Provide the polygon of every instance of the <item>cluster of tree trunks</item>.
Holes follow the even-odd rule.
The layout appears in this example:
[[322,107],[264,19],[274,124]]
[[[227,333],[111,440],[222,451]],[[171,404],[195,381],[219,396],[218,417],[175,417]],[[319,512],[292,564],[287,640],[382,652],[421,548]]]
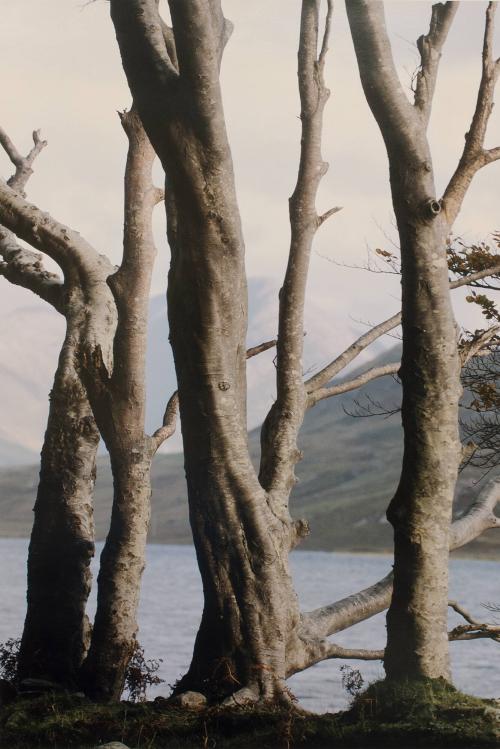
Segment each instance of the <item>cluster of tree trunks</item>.
[[[156,0],[111,0],[111,15],[134,105],[120,119],[128,140],[122,263],[118,269],[79,235],[25,200],[24,191],[34,160],[45,144],[36,133],[33,150],[23,158],[2,130],[0,141],[17,169],[10,181],[0,183],[0,274],[42,297],[66,317],[67,330],[53,387],[28,562],[28,608],[19,661],[19,677],[42,676],[101,700],[118,700],[135,642],[137,609],[149,517],[151,462],[159,446],[173,433],[179,403],[191,526],[204,590],[204,608],[190,667],[174,691],[200,691],[210,700],[289,701],[285,678],[326,658],[383,658],[388,679],[449,677],[447,638],[466,639],[464,631],[447,633],[448,552],[500,523],[493,513],[499,489],[492,484],[463,518],[452,523],[452,505],[461,451],[458,429],[461,358],[451,303],[445,246],[474,172],[500,156],[499,149],[483,149],[499,65],[492,56],[494,2],[487,8],[479,98],[460,162],[441,200],[436,198],[431,154],[426,136],[441,52],[459,3],[434,5],[429,32],[418,40],[421,63],[412,104],[399,83],[384,22],[383,4],[374,0],[348,0],[347,9],[364,92],[387,146],[394,209],[401,243],[402,311],[368,332],[306,382],[302,372],[303,318],[309,259],[316,232],[339,208],[318,215],[315,197],[328,166],[322,158],[323,111],[329,96],[324,77],[334,2],[302,0],[298,57],[301,139],[297,182],[289,203],[291,235],[288,265],[280,294],[277,341],[246,351],[247,316],[244,245],[218,74],[231,29],[218,0],[169,0],[171,27],[162,19]],[[305,413],[318,402],[399,370],[403,389],[404,456],[400,484],[387,512],[396,538],[394,574],[361,592],[312,612],[301,612],[289,570],[288,554],[308,531],[307,522],[290,516],[289,499],[301,455],[296,442]],[[171,258],[166,299],[179,390],[168,402],[161,427],[151,436],[144,431],[145,390],[144,377],[148,298],[155,251],[151,226],[153,207],[164,199]],[[97,616],[91,629],[84,611],[90,587],[89,563],[94,551],[91,502],[99,433],[110,454],[114,485],[111,526],[100,561]],[[246,414],[246,358],[276,344],[276,399],[262,427],[260,468],[253,468],[248,448]],[[371,343],[402,323],[403,358],[338,385],[330,382]],[[389,607],[386,651],[342,649],[328,637]],[[57,262],[65,278],[44,271],[39,255],[18,243],[19,238]],[[165,170],[165,191],[154,187],[150,173],[156,155]],[[492,334],[487,333],[466,355],[473,357]],[[487,267],[474,275],[476,281],[499,269]]]

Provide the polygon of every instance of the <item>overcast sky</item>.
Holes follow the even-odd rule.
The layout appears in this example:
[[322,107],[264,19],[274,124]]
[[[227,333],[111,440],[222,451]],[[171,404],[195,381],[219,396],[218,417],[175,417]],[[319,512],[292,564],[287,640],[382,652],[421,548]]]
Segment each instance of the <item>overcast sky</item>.
[[[29,150],[31,130],[41,128],[50,145],[39,158],[29,188],[29,199],[79,231],[117,263],[120,258],[122,182],[126,143],[115,112],[130,104],[106,1],[85,5],[84,0],[1,0],[0,58],[2,100],[1,123],[22,150]],[[227,16],[233,20],[236,29],[224,55],[222,85],[247,247],[247,268],[250,276],[272,276],[278,289],[286,261],[288,239],[287,202],[296,177],[299,137],[299,108],[296,81],[296,54],[300,5],[299,0],[227,0],[223,4]],[[320,229],[311,268],[310,294],[323,301],[334,331],[353,319],[377,322],[398,309],[399,281],[392,277],[376,276],[339,267],[321,256],[351,264],[365,262],[367,246],[391,248],[387,235],[395,240],[385,152],[382,141],[362,94],[342,1],[337,0],[326,77],[333,94],[326,111],[323,152],[331,166],[320,191],[319,210],[340,204],[344,209]],[[479,75],[485,3],[471,0],[462,2],[443,55],[430,132],[438,189],[441,193],[456,164],[473,109]],[[388,23],[402,83],[408,91],[418,61],[415,39],[429,28],[430,3],[402,0],[386,3]],[[499,205],[500,165],[494,163],[476,177],[455,230],[469,240],[477,239],[500,227]],[[159,255],[152,292],[164,292],[168,259],[161,208],[156,215]],[[30,296],[0,280],[0,313],[32,301]],[[499,113],[491,118],[487,145],[500,145]],[[458,316],[472,324],[470,306],[458,302]],[[11,171],[3,155],[0,168],[6,177]]]

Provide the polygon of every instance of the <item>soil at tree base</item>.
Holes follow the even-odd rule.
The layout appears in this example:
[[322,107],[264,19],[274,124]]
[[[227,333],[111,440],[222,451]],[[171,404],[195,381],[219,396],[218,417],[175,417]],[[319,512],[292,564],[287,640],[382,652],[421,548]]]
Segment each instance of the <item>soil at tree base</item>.
[[470,749],[500,745],[500,708],[497,701],[469,697],[446,685],[422,682],[418,687],[399,684],[388,689],[381,681],[356,697],[350,710],[343,713],[317,715],[298,710],[295,706],[288,708],[213,708],[197,711],[171,706],[163,698],[143,703],[121,703],[107,706],[93,704],[83,698],[61,694],[47,694],[31,700],[24,699],[3,707],[0,713],[0,746],[12,749],[25,749],[32,747],[59,749],[66,747],[85,749],[113,741],[121,741],[131,749],[182,749],[193,748],[241,749],[256,747],[260,749],[350,747],[361,749],[380,746],[407,749],[412,747],[465,748]]

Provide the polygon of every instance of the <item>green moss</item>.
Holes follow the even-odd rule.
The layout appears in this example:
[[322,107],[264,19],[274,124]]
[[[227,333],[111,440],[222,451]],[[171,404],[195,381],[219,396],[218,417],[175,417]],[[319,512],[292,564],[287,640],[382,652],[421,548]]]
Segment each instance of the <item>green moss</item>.
[[500,745],[500,706],[492,700],[485,700],[464,694],[444,680],[423,679],[418,681],[376,682],[354,700],[351,710],[344,714],[341,719],[347,733],[352,734],[363,728],[372,735],[385,735],[389,744],[402,736],[417,745],[452,746],[471,746]]
[[357,698],[350,711],[332,715],[309,714],[294,708],[247,708],[229,709],[213,708],[200,712],[169,706],[165,700],[139,704],[122,703],[103,706],[72,696],[48,694],[33,700],[20,700],[0,711],[0,745],[12,749],[35,747],[41,749],[86,748],[110,741],[121,741],[133,749],[183,749],[199,747],[216,747],[220,749],[242,749],[258,747],[264,749],[347,747],[402,746],[466,747],[470,749],[500,744],[496,707],[494,703],[466,696],[441,682],[389,685],[381,682],[373,685]]

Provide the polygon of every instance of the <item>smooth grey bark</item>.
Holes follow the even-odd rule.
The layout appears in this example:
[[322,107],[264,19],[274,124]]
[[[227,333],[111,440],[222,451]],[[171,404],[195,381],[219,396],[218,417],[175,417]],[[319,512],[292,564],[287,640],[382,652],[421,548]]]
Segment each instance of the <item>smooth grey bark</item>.
[[[170,2],[173,29],[163,23],[154,0],[111,0],[111,11],[126,75],[144,125],[166,172],[167,229],[172,255],[168,294],[171,337],[177,371],[191,522],[204,589],[204,610],[190,669],[174,691],[199,690],[215,701],[234,693],[234,699],[278,699],[284,696],[283,679],[287,675],[328,657],[356,657],[359,651],[343,650],[317,634],[310,615],[300,615],[288,570],[288,552],[308,530],[305,521],[292,522],[288,508],[288,496],[295,480],[294,467],[300,456],[295,439],[306,409],[319,400],[393,371],[396,364],[377,372],[371,371],[341,388],[325,386],[371,342],[400,323],[399,314],[364,335],[331,364],[304,384],[301,365],[303,329],[302,317],[309,255],[315,231],[337,208],[318,216],[315,209],[316,190],[326,167],[320,153],[322,110],[328,95],[322,76],[332,10],[329,2],[323,41],[318,45],[319,2],[303,2],[298,66],[302,127],[301,156],[297,185],[290,202],[291,242],[289,263],[280,299],[277,369],[277,399],[263,428],[261,465],[258,482],[248,459],[244,405],[244,335],[246,327],[245,282],[243,272],[243,243],[217,73],[230,28],[222,15],[219,2]],[[387,595],[371,590],[372,601]]]
[[[388,639],[384,662],[388,678],[449,677],[448,653],[446,628],[449,531],[454,490],[460,454],[458,430],[458,402],[461,390],[459,380],[460,366],[454,321],[449,292],[446,256],[446,239],[465,193],[465,186],[480,165],[479,160],[459,169],[462,178],[453,177],[443,202],[436,200],[431,156],[426,136],[441,51],[458,4],[451,2],[434,5],[429,33],[418,40],[421,68],[417,78],[414,105],[410,104],[401,86],[392,60],[390,44],[385,27],[383,3],[353,0],[346,5],[364,92],[384,138],[389,160],[391,189],[401,245],[403,354],[400,373],[403,389],[404,456],[400,484],[387,512],[394,529],[395,546],[394,589],[387,619]],[[482,150],[488,113],[484,119],[485,96],[493,96],[490,85],[473,119],[473,131],[479,116],[482,130],[473,148]],[[464,153],[472,147],[466,142]]]
[[[288,568],[288,553],[306,526],[291,521],[287,498],[294,482],[293,467],[297,459],[296,434],[303,417],[306,399],[301,366],[303,304],[309,254],[314,232],[328,216],[318,217],[314,207],[315,193],[325,168],[320,155],[321,111],[328,95],[321,79],[328,33],[318,58],[319,1],[303,3],[299,67],[303,128],[302,155],[297,187],[291,202],[292,240],[289,268],[282,293],[278,343],[278,401],[267,441],[276,450],[257,478],[248,453],[245,407],[246,284],[243,265],[244,251],[229,145],[226,134],[219,82],[219,66],[229,31],[218,2],[170,3],[173,30],[166,29],[153,1],[111,2],[111,11],[129,84],[147,132],[165,168],[168,237],[172,252],[168,291],[170,333],[177,373],[191,523],[204,589],[204,610],[190,669],[175,690],[196,689],[217,700],[245,688],[256,699],[285,699],[286,653],[290,640],[298,637],[300,615]],[[280,435],[280,446],[270,435]],[[275,470],[284,459],[283,471]]]
[[146,394],[145,387],[145,362],[148,308],[151,277],[156,252],[152,231],[152,213],[155,206],[163,197],[163,192],[154,187],[152,180],[152,168],[155,155],[134,108],[120,117],[129,142],[125,179],[124,234],[123,260],[119,269],[107,279],[117,311],[117,324],[113,339],[112,372],[99,357],[91,359],[82,351],[81,375],[86,387],[96,420],[110,455],[114,493],[110,527],[101,557],[98,579],[98,602],[90,648],[82,670],[82,680],[88,695],[100,701],[118,700],[123,690],[126,669],[135,647],[140,583],[145,564],[145,548],[149,524],[151,491],[150,474],[152,460],[158,448],[175,428],[176,409],[167,410],[163,427],[151,437],[144,432]]
[[89,646],[91,627],[84,611],[91,586],[90,562],[94,554],[94,533],[92,501],[95,476],[95,464],[99,435],[86,393],[75,369],[74,360],[78,330],[70,317],[50,399],[50,409],[41,458],[40,478],[34,510],[35,515],[28,556],[27,614],[24,625],[18,664],[18,678],[35,677],[43,678],[73,689],[77,688],[80,668]]
[[[151,461],[157,449],[175,428],[176,398],[170,400],[162,425],[152,436],[144,434],[145,391],[144,376],[148,298],[155,252],[151,227],[151,215],[154,207],[163,197],[163,191],[153,186],[151,176],[154,153],[134,109],[120,117],[129,141],[125,183],[124,255],[118,270],[78,234],[27,202],[22,194],[5,183],[0,183],[0,221],[12,232],[55,260],[63,269],[68,287],[76,290],[70,305],[79,322],[71,351],[75,369],[87,395],[97,424],[110,453],[114,485],[114,498],[110,531],[102,554],[96,617],[89,650],[79,677],[88,694],[99,700],[117,700],[121,695],[127,665],[135,645],[136,615],[149,515],[150,486],[149,475]],[[1,272],[13,280],[20,272],[22,263],[29,283],[44,299],[54,292],[54,279],[37,268],[34,253],[21,249]]]
[[[48,421],[41,456],[41,465],[28,558],[27,608],[18,661],[18,678],[41,677],[71,688],[77,687],[79,670],[88,647],[91,630],[84,610],[91,586],[90,562],[94,552],[94,535],[92,502],[96,454],[99,436],[86,394],[75,369],[75,357],[81,319],[81,310],[76,291],[72,293],[57,275],[44,270],[40,256],[18,244],[14,235],[0,226],[0,273],[11,282],[30,290],[49,303],[66,318],[67,328],[51,393]],[[33,133],[34,145],[28,156],[22,157],[6,133],[0,128],[0,141],[16,168],[15,173],[7,182],[11,188],[24,192],[35,158],[46,144],[37,130]]]

